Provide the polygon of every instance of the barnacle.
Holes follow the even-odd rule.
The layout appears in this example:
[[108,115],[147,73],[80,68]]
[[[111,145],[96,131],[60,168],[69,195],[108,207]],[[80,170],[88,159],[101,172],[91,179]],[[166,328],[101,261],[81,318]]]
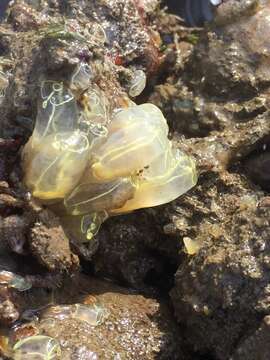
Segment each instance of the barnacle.
[[[94,76],[89,64],[82,63],[77,68],[71,78],[69,90],[61,82],[43,81],[41,88],[41,98],[34,131],[23,151],[24,182],[34,197],[49,205],[56,203],[55,211],[59,212],[64,227],[69,235],[83,242],[91,240],[107,217],[132,211],[136,209],[160,205],[172,201],[195,185],[197,179],[194,161],[187,155],[173,148],[168,136],[168,125],[161,111],[154,105],[149,103],[138,105],[130,101],[126,107],[112,111],[109,101],[102,90],[93,82]],[[133,85],[133,95],[138,94],[144,87],[144,77],[141,72]]]
[[17,342],[13,348],[14,353],[12,358],[15,360],[21,360],[25,359],[32,360],[30,359],[37,360],[52,360],[61,359],[61,350],[60,345],[58,341],[48,336],[39,335],[35,336],[31,336]]
[[140,95],[144,89],[146,85],[146,76],[143,70],[136,70],[133,75],[133,77],[131,81],[129,90],[129,94],[131,97],[135,97]]
[[[92,86],[84,95],[81,101],[84,109],[82,116],[82,118],[86,121],[92,130],[96,125],[105,125],[109,122],[110,108],[109,103],[104,94],[98,87]],[[106,130],[104,135],[107,135],[107,130]]]

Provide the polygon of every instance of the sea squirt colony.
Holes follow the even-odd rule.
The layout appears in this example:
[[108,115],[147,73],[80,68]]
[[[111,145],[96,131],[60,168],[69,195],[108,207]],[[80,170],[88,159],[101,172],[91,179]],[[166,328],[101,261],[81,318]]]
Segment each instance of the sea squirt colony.
[[[168,138],[168,125],[161,111],[154,105],[149,103],[138,105],[129,100],[125,108],[110,110],[109,103],[102,90],[92,83],[92,74],[90,66],[82,62],[72,76],[69,88],[65,87],[62,82],[43,81],[41,88],[41,100],[33,133],[24,148],[22,158],[25,184],[35,198],[39,199],[42,203],[52,206],[60,217],[67,232],[81,241],[90,240],[97,232],[102,222],[109,216],[126,213],[136,209],[160,205],[172,201],[194,186],[197,179],[194,161],[189,156],[173,148]],[[132,84],[131,94],[138,95],[143,89],[145,82],[144,72],[137,72]]]
[[[17,340],[15,335],[16,331],[16,327],[14,327],[13,334],[4,344],[3,350],[7,356],[15,360],[44,360],[63,359],[63,347],[66,348],[65,343],[57,337],[52,337],[47,335],[38,329],[37,324],[50,326],[54,327],[56,321],[71,321],[77,324],[76,326],[80,326],[80,323],[90,327],[89,331],[95,327],[99,326],[105,322],[110,315],[110,312],[94,298],[93,298],[90,304],[80,303],[69,305],[58,305],[52,306],[39,313],[39,317],[27,325],[35,331],[32,335],[28,335],[27,331],[21,333],[21,337]],[[86,359],[97,359],[95,352],[90,352],[91,356]],[[80,348],[83,352],[84,347]],[[3,341],[3,336],[1,340]]]
[[28,337],[16,343],[13,349],[13,360],[21,360],[25,359],[32,360],[46,360],[61,359],[61,349],[60,345],[58,341],[48,336],[43,335],[34,336]]

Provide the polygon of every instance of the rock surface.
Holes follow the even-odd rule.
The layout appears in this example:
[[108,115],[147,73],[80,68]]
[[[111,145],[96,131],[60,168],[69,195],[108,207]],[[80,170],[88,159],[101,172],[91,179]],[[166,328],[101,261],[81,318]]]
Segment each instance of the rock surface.
[[269,341],[270,343],[269,334],[269,328],[270,322],[269,316],[265,316],[262,321],[258,329],[251,335],[240,344],[235,352],[232,357],[233,360],[239,360],[244,358],[248,360],[251,359],[257,360],[258,359],[267,359],[269,355]]
[[[149,294],[160,292],[170,293],[176,317],[180,325],[181,333],[160,301],[108,284],[101,284],[92,278],[87,282],[85,293],[94,295],[110,308],[112,318],[93,331],[90,336],[80,335],[85,326],[68,319],[52,327],[38,327],[47,334],[60,338],[63,329],[65,354],[74,353],[74,359],[93,356],[88,351],[110,358],[112,354],[130,358],[155,359],[189,359],[182,352],[183,337],[192,359],[266,359],[270,349],[268,335],[270,262],[269,231],[270,212],[269,187],[270,106],[269,101],[269,1],[229,0],[219,7],[215,22],[204,29],[188,29],[180,19],[159,9],[156,1],[48,1],[13,1],[5,21],[0,25],[0,68],[8,74],[9,82],[5,98],[1,105],[1,136],[6,138],[0,141],[0,248],[1,268],[27,275],[34,287],[58,287],[64,274],[78,271],[78,255],[84,272],[106,277]],[[36,111],[40,80],[48,78],[68,81],[68,77],[81,59],[92,63],[97,83],[115,105],[127,101],[126,94],[133,71],[142,68],[147,76],[147,89],[136,101],[150,101],[159,106],[168,120],[173,143],[196,158],[200,175],[198,187],[169,205],[112,218],[106,222],[97,237],[86,245],[78,244],[74,238],[68,242],[57,220],[51,213],[49,222],[42,216],[48,212],[32,201],[23,186],[20,165],[20,147],[30,136]],[[9,324],[18,319],[24,308],[23,295],[13,298],[5,288],[1,294],[0,322]],[[42,306],[48,302],[45,289],[29,291],[43,301]],[[190,256],[184,243],[196,249],[196,255]],[[107,41],[102,40],[102,32],[97,23],[105,29]],[[62,16],[68,21],[68,29],[63,25]],[[69,287],[76,292],[77,287],[70,282]],[[83,35],[87,41],[77,37],[73,33]],[[56,303],[68,302],[63,298]]]
[[132,290],[123,288],[108,282],[80,276],[66,283],[64,287],[55,293],[55,303],[81,303],[88,304],[97,303],[106,310],[107,315],[102,324],[92,327],[87,322],[65,316],[61,321],[60,316],[53,318],[43,317],[41,312],[40,320],[29,323],[27,333],[25,326],[17,327],[13,336],[17,341],[29,335],[30,326],[36,334],[49,336],[59,341],[62,350],[61,359],[93,359],[113,359],[159,359],[185,359],[179,340],[179,330],[171,315],[169,308],[164,302],[154,298],[141,295]]
[[[178,75],[173,74],[169,76],[165,84],[157,86],[150,99],[164,110],[171,122],[174,138],[182,141],[181,134],[189,138],[183,143],[179,142],[179,146],[189,150],[197,159],[201,174],[198,186],[180,199],[169,205],[160,215],[164,222],[164,214],[171,226],[171,237],[177,237],[196,247],[197,251],[192,257],[187,255],[180,265],[175,277],[175,286],[171,292],[171,296],[179,323],[186,329],[186,339],[199,354],[208,356],[212,355],[214,359],[229,359],[238,343],[242,344],[247,336],[258,328],[264,315],[269,313],[268,293],[269,273],[268,261],[269,255],[268,241],[269,237],[269,207],[267,199],[268,170],[267,165],[270,127],[269,122],[269,84],[264,81],[268,75],[261,76],[261,72],[264,68],[263,60],[268,61],[269,47],[264,41],[265,33],[263,27],[267,22],[268,2],[260,2],[266,11],[260,10],[254,15],[244,7],[240,22],[231,25],[229,14],[236,2],[229,0],[226,6],[227,16],[223,13],[222,26],[213,26],[199,36],[190,55],[180,67]],[[255,340],[250,347],[251,354],[256,354]],[[247,38],[245,30],[255,32]],[[258,20],[262,27],[252,28]],[[179,37],[178,48],[184,40]],[[263,42],[265,55],[261,55]]]

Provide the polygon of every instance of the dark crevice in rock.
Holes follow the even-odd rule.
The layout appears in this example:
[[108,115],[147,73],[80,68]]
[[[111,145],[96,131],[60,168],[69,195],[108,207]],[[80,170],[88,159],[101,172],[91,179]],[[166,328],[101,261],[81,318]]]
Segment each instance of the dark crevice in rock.
[[213,7],[209,0],[166,0],[165,3],[168,7],[169,11],[170,11],[182,17],[186,22],[188,26],[203,26],[207,22],[213,21]]
[[250,154],[244,159],[243,164],[243,169],[246,174],[255,184],[260,186],[265,192],[270,192],[270,143],[268,137],[258,144],[257,149]]
[[1,0],[0,5],[0,21],[4,18],[6,14],[6,10],[9,4],[10,0]]
[[168,259],[165,258],[161,256],[156,256],[163,265],[163,270],[161,273],[156,270],[158,269],[153,268],[149,270],[148,271],[145,275],[144,280],[145,285],[157,288],[160,293],[164,295],[168,294],[169,291],[173,288],[174,284],[174,273],[175,275],[177,269],[177,265]]

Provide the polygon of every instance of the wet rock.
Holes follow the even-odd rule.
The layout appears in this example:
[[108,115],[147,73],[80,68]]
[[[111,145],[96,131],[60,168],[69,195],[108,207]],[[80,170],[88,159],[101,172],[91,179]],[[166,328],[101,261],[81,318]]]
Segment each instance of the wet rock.
[[[269,132],[269,92],[268,53],[264,54],[264,49],[268,49],[267,37],[262,36],[258,24],[268,29],[267,12],[244,12],[244,18],[234,12],[234,26],[224,11],[219,21],[203,31],[184,28],[181,21],[162,12],[148,14],[145,1],[97,1],[93,6],[88,2],[68,0],[50,2],[41,22],[36,16],[44,2],[23,2],[15,1],[12,15],[1,30],[0,45],[5,55],[14,54],[7,67],[11,74],[5,101],[1,104],[3,126],[1,130],[12,137],[19,134],[26,141],[36,114],[36,102],[41,76],[68,81],[68,76],[83,58],[93,65],[96,82],[113,102],[121,104],[129,83],[136,68],[145,71],[148,85],[158,80],[150,74],[157,74],[160,67],[160,49],[166,59],[167,65],[150,100],[162,108],[169,119],[173,142],[196,158],[201,175],[198,187],[169,205],[110,219],[93,243],[81,245],[71,239],[72,251],[79,253],[86,261],[92,260],[93,269],[88,263],[84,268],[140,289],[150,284],[168,290],[172,285],[172,275],[178,265],[175,286],[171,294],[177,318],[190,348],[206,356],[224,360],[241,353],[245,354],[260,346],[260,326],[266,343],[267,339],[261,320],[269,311],[269,201],[265,186],[257,180],[266,174],[261,146]],[[175,331],[172,318],[159,317],[162,312],[160,302],[107,284],[107,290],[100,289],[91,278],[92,290],[84,284],[80,290],[69,280],[67,287],[78,293],[84,291],[101,299],[111,311],[113,317],[94,330],[72,319],[39,324],[41,332],[59,339],[67,356],[91,358],[97,354],[102,358],[116,356],[126,358],[181,358],[181,335]],[[0,165],[1,181],[10,182],[11,193],[0,187],[3,201],[3,218],[30,217],[35,224],[32,230],[23,229],[21,233],[28,233],[27,241],[39,262],[53,273],[37,276],[36,263],[32,269],[33,277],[29,278],[34,286],[57,287],[61,281],[55,272],[76,271],[78,265],[57,219],[51,214],[48,221],[39,216],[42,208],[33,208],[25,215],[25,198],[19,194],[21,180],[16,161],[11,177],[5,150]],[[107,37],[103,45],[89,33],[93,23],[101,23]],[[193,257],[186,254],[183,239],[189,239],[199,245]],[[156,36],[148,25],[153,19],[162,36]],[[54,305],[81,301],[68,296]],[[41,289],[32,289],[38,291],[38,297],[47,303],[46,292]],[[61,15],[68,16],[68,31],[62,27]],[[8,269],[21,267],[8,260]],[[74,33],[84,35],[86,42],[74,37]],[[254,157],[254,161],[247,171],[246,164]]]
[[176,274],[176,282],[171,294],[177,318],[186,329],[186,338],[198,353],[210,354],[219,359],[228,359],[233,352],[235,343],[241,341],[243,333],[247,334],[257,328],[260,317],[269,310],[267,304],[268,263],[269,249],[267,244],[269,221],[269,211],[265,194],[241,174],[241,160],[245,161],[247,155],[259,148],[270,131],[267,113],[234,129],[228,127],[223,131],[201,139],[191,139],[185,143],[185,150],[193,153],[196,158],[201,174],[198,186],[180,199],[167,206],[161,217],[166,218],[171,230],[171,236],[178,237],[179,241],[188,239],[198,246],[194,257],[186,255]]
[[9,326],[14,323],[18,319],[20,315],[21,305],[15,291],[4,284],[0,284],[0,323],[2,327]]
[[[261,114],[267,113],[269,106],[268,86],[269,82],[268,63],[268,40],[267,35],[269,24],[267,15],[268,11],[267,1],[238,1],[230,0],[225,2],[218,9],[229,23],[215,24],[199,34],[191,32],[190,36],[193,40],[194,45],[179,72],[168,78],[166,83],[158,86],[151,96],[151,101],[160,106],[171,121],[171,128],[189,137],[206,136],[213,131],[221,131],[232,125],[246,122]],[[177,61],[183,61],[182,57],[183,39],[179,34],[174,41],[177,49]],[[190,41],[186,35],[184,44]],[[232,12],[235,16],[237,11],[237,20],[233,18]],[[182,28],[180,22],[177,29]],[[256,7],[260,2],[260,8]]]
[[[20,254],[24,254],[25,252],[24,246],[25,246],[27,237],[27,233],[29,229],[29,218],[16,215],[12,215],[5,218],[2,223],[1,230],[2,240],[5,241],[11,251]],[[4,205],[7,205],[6,201]]]
[[19,291],[25,291],[30,289],[32,285],[31,284],[31,283],[25,280],[26,279],[14,273],[7,271],[3,270],[1,271],[0,272],[0,283],[1,285],[5,285],[9,288],[13,288]]
[[56,307],[58,315],[52,318],[48,317],[50,309],[41,316],[39,321],[36,325],[40,335],[50,336],[60,343],[63,359],[67,358],[78,359],[85,358],[90,359],[94,353],[97,359],[105,359],[119,358],[128,359],[157,359],[184,359],[178,337],[179,333],[168,308],[164,302],[151,297],[147,298],[133,291],[119,287],[108,282],[80,277],[75,279],[67,284],[66,291],[57,291],[56,296],[63,304],[66,295],[68,300],[91,305],[96,303],[102,305],[108,314],[99,325],[92,326],[83,319],[68,317],[65,309],[65,316],[61,316],[61,307]]
[[19,313],[14,304],[9,300],[5,300],[0,303],[0,322],[5,325],[9,325],[15,322],[19,317]]
[[8,178],[8,174],[9,174],[12,168],[12,166],[16,157],[16,153],[18,150],[20,146],[20,140],[10,139],[2,139],[1,137],[0,142],[0,152],[1,156],[0,167],[0,181],[2,182],[6,182]]
[[[137,2],[131,1],[99,1],[91,4],[69,0],[64,4],[60,1],[50,2],[12,1],[8,18],[1,31],[5,57],[0,61],[8,75],[9,80],[5,98],[1,106],[3,110],[3,125],[0,130],[7,136],[13,137],[18,136],[24,141],[29,137],[37,109],[37,99],[39,95],[41,82],[44,78],[55,79],[68,83],[72,73],[80,61],[90,62],[94,81],[111,101],[114,107],[121,107],[126,101],[126,94],[121,85],[129,83],[130,77],[137,69],[144,70],[147,77],[157,71],[161,60],[159,52],[158,36],[154,34],[147,21],[156,7],[157,1]],[[6,174],[6,164],[3,163],[3,179],[12,179],[12,188],[14,199],[7,195],[3,195],[3,206],[5,210],[8,200],[13,212],[4,215],[16,215],[16,233],[11,236],[19,244],[23,244],[25,240],[25,233],[30,234],[27,238],[30,248],[42,264],[52,271],[67,269],[71,269],[73,261],[69,257],[66,246],[62,249],[49,245],[55,229],[49,231],[39,224],[38,214],[40,210],[31,208],[29,213],[25,214],[24,207],[30,207],[25,201],[26,197],[17,205],[17,189],[23,192],[21,174],[18,165],[20,160],[18,155],[11,174]],[[72,249],[89,260],[97,249],[98,244],[96,240],[86,245],[79,244],[75,239],[71,239]],[[30,231],[31,223],[26,226],[24,220],[29,217],[35,223],[34,228]],[[65,239],[59,227],[57,237]],[[11,234],[9,229],[4,238],[9,238]],[[68,20],[64,22],[62,16],[67,16]],[[54,254],[55,249],[60,251],[59,255]],[[45,252],[53,248],[49,255]],[[15,217],[4,221],[13,221]],[[12,52],[12,61],[9,56]],[[53,255],[52,261],[48,259]]]
[[178,206],[186,218],[188,213],[189,225],[186,232],[194,241],[200,242],[201,246],[197,254],[193,257],[187,257],[185,262],[180,266],[176,275],[176,284],[171,294],[173,301],[176,315],[180,323],[186,325],[188,341],[200,352],[211,352],[219,359],[228,359],[234,348],[234,344],[241,340],[242,334],[258,326],[259,318],[270,309],[267,300],[269,276],[268,266],[270,251],[268,244],[269,208],[258,208],[258,204],[264,193],[259,193],[242,178],[236,174],[223,173],[218,175],[206,174],[202,177],[202,184]]
[[59,272],[66,271],[73,271],[78,268],[79,264],[78,257],[71,252],[69,244],[69,241],[64,232],[57,217],[53,213],[48,210],[44,210],[39,215],[38,219],[31,230],[30,237],[30,246],[33,253],[42,265],[46,267],[50,271]]
[[[176,315],[181,325],[186,329],[185,336],[190,346],[201,355],[210,356],[219,359],[228,359],[233,354],[236,344],[240,343],[258,328],[261,318],[270,311],[267,304],[268,280],[268,264],[269,249],[267,244],[269,221],[268,199],[258,186],[253,184],[267,179],[267,151],[263,150],[268,138],[270,129],[269,124],[268,88],[254,69],[245,65],[247,60],[252,62],[252,56],[247,49],[241,48],[239,36],[222,37],[222,30],[213,34],[211,29],[204,34],[195,47],[195,55],[191,53],[184,69],[169,76],[166,84],[158,86],[150,99],[163,108],[171,122],[174,140],[180,139],[179,146],[195,156],[200,173],[198,186],[189,193],[162,209],[162,213],[156,212],[156,221],[168,222],[163,231],[174,239],[178,239],[178,253],[182,253],[181,257],[182,261],[176,274],[175,286],[171,293]],[[189,244],[197,245],[194,256],[184,255],[188,250],[181,243]],[[229,75],[232,66],[238,66],[234,73],[240,75],[234,80]],[[239,45],[233,49],[226,51],[232,40]],[[251,81],[257,81],[258,88],[252,90]],[[183,141],[182,134],[191,139]],[[241,87],[248,93],[243,94]],[[250,21],[246,17],[243,21]],[[248,174],[247,166],[250,162]]]
[[269,171],[270,167],[270,153],[267,151],[263,151],[260,153],[252,155],[246,160],[245,165],[248,174],[254,182],[255,183],[259,185],[265,190],[269,192],[270,190],[270,175]]
[[[197,204],[200,214],[193,209],[194,205],[191,201],[189,195],[184,195],[172,203],[162,207],[139,212],[123,217],[113,219],[105,224],[99,237],[100,245],[99,249],[93,260],[96,273],[122,281],[136,287],[143,288],[151,276],[161,279],[154,284],[162,287],[167,282],[168,288],[173,284],[168,279],[175,268],[185,257],[182,239],[188,237],[200,243],[202,238],[207,238],[209,229],[207,227],[202,233],[201,221],[209,216],[211,224],[211,216],[207,214],[204,203],[212,202],[208,197],[212,196],[208,187],[207,182],[210,177],[213,187],[218,180],[222,183],[229,174],[228,169],[233,168],[238,170],[239,162],[244,159],[257,148],[270,131],[268,112],[242,124],[238,124],[233,127],[226,126],[223,132],[213,132],[211,136],[196,139],[192,138],[185,141],[174,133],[175,145],[196,158],[198,168],[201,173],[200,186],[202,190],[201,199]],[[234,180],[237,186],[246,188],[247,193],[251,192],[255,197],[262,198],[262,193],[257,194],[255,189],[247,182],[245,186],[239,183],[240,177]],[[215,191],[215,195],[218,199],[219,186]],[[217,231],[219,226],[214,226],[212,231]],[[110,238],[109,243],[106,238]]]
[[232,357],[232,360],[242,360],[240,359],[252,360],[267,359],[269,355],[269,346],[270,340],[269,336],[270,332],[269,333],[270,320],[269,316],[265,316],[260,325],[258,329],[250,336],[240,344],[235,352]]
[[58,288],[62,285],[64,277],[62,273],[56,272],[43,273],[41,275],[37,274],[31,275],[26,275],[25,277],[26,281],[32,284],[32,287],[36,288],[53,289],[51,290]]
[[175,269],[175,265],[179,259],[178,250],[181,244],[178,239],[166,238],[163,231],[162,226],[161,219],[156,217],[157,212],[150,210],[138,211],[130,215],[112,219],[106,222],[98,235],[99,247],[97,252],[92,259],[95,273],[100,276],[106,276],[138,289],[146,289],[149,285],[154,286],[158,286],[165,291],[172,286],[171,275]]
[[221,25],[233,23],[237,23],[238,20],[245,17],[248,17],[255,14],[261,6],[267,4],[267,0],[242,0],[238,1],[232,0],[226,0],[224,1],[220,1],[220,7],[216,8],[215,17],[215,24]]
[[178,15],[185,19],[186,23],[190,26],[203,26],[205,23],[213,21],[214,17],[214,6],[221,4],[221,0],[197,0],[193,1],[187,0],[179,0],[181,1],[173,0],[169,0],[165,3],[168,5],[170,11],[174,12]]
[[1,2],[0,9],[0,19],[3,19],[5,17],[5,13],[7,9],[8,5],[10,1],[11,0],[4,0]]
[[[97,79],[98,85],[106,91],[112,100],[122,93],[117,78],[124,66],[138,64],[149,72],[156,72],[161,62],[156,41],[139,10],[146,8],[133,1],[109,1],[93,3],[77,2],[70,0],[64,6],[60,0],[46,5],[42,2],[38,4],[27,1],[16,1],[11,5],[8,30],[4,31],[4,38],[11,47],[10,51],[17,54],[12,62],[10,84],[7,90],[7,97],[3,105],[6,125],[20,117],[22,127],[26,117],[34,118],[40,82],[48,74],[53,78],[68,80],[76,65],[82,60],[91,61],[98,74]],[[15,130],[4,128],[5,133],[14,134]],[[63,16],[69,16],[68,22],[63,23]],[[23,132],[17,125],[16,131]]]

